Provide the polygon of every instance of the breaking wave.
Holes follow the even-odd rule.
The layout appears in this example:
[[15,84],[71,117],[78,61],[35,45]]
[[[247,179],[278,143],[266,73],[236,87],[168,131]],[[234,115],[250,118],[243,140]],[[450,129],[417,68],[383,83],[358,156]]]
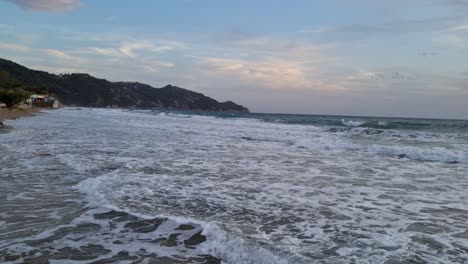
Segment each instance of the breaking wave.
[[[191,226],[203,236],[201,243],[195,245],[197,250],[193,253],[206,254],[221,259],[224,263],[267,264],[286,264],[288,261],[277,256],[265,249],[253,246],[241,238],[232,235],[225,231],[216,222],[207,222],[180,216],[176,216],[163,214],[145,213],[140,213],[127,206],[122,207],[118,205],[119,201],[131,199],[124,190],[126,185],[136,185],[140,178],[122,177],[116,169],[116,171],[94,178],[89,178],[77,184],[75,188],[85,195],[90,206],[96,208],[92,210],[107,211],[107,214],[114,212],[121,212],[138,218],[159,222],[173,222],[172,226]],[[181,232],[180,228],[172,230],[172,235],[176,235]],[[157,237],[159,229],[157,228],[152,235]],[[184,238],[194,236],[195,232],[192,232]],[[167,227],[159,233],[168,232]],[[134,195],[142,197],[132,189]],[[119,237],[118,233],[115,234],[116,239]],[[167,236],[171,237],[171,232]],[[114,188],[118,185],[120,188]],[[120,191],[115,191],[116,189],[120,189]]]
[[350,127],[357,127],[362,125],[366,123],[366,122],[361,121],[357,121],[349,120],[342,119],[341,122],[342,125]]

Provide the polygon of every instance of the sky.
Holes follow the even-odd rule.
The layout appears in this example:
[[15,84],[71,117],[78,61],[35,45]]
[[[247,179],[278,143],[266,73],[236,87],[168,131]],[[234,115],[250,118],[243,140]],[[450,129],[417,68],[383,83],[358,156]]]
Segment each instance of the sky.
[[230,1],[208,0],[176,0],[166,1],[148,0],[126,1],[68,0],[0,0],[0,57],[11,60],[31,68],[56,73],[82,72],[113,81],[137,81],[160,87],[170,84],[196,91],[222,101],[231,100],[247,107],[254,112],[380,116],[447,118],[468,119],[468,1],[464,0],[281,0],[242,0]]

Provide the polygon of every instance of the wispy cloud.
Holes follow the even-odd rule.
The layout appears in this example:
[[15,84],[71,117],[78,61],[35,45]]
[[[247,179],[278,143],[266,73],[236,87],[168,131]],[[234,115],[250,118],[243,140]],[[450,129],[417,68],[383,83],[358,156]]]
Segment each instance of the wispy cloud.
[[468,24],[461,24],[456,26],[455,26],[449,29],[452,31],[468,31]]
[[146,63],[143,67],[144,71],[150,73],[155,73],[160,72],[161,69],[166,68],[171,68],[175,66],[175,64],[170,62],[160,61],[151,61],[153,62]]
[[13,26],[5,24],[0,24],[0,29],[3,30],[9,30],[13,28]]
[[82,5],[82,3],[77,0],[1,0],[16,4],[22,8],[29,11],[55,12],[64,12],[72,10]]
[[118,49],[114,48],[103,48],[91,47],[81,53],[86,53],[100,55],[105,56],[116,57],[120,57],[123,55]]
[[147,56],[153,54],[157,54],[175,50],[178,49],[185,48],[185,44],[179,42],[173,41],[154,41],[156,42],[145,40],[127,40],[119,44],[100,43],[102,47],[89,47],[76,51],[76,53],[85,54],[92,54],[102,56],[118,58],[128,57],[129,58],[137,58]]
[[342,83],[345,87],[357,86],[361,85],[365,83],[370,84],[374,86],[383,86],[386,84],[393,83],[397,82],[400,83],[408,81],[414,81],[416,80],[415,76],[409,75],[411,74],[401,72],[397,70],[392,70],[387,72],[379,71],[372,71],[360,69],[356,72],[345,76]]
[[331,31],[332,29],[328,27],[319,27],[315,28],[303,29],[299,31],[300,33],[315,34],[325,33]]
[[45,54],[52,57],[63,60],[72,61],[80,63],[84,62],[84,60],[83,58],[71,55],[63,51],[54,49],[42,49],[41,51]]
[[307,43],[269,36],[249,34],[245,32],[231,32],[215,35],[215,41],[221,49],[235,49],[243,53],[260,53],[266,56],[277,56],[281,55],[288,56],[297,55],[301,56],[316,53],[324,47],[316,44]]
[[0,42],[0,51],[6,51],[11,52],[15,54],[24,54],[33,56],[38,57],[38,54],[43,54],[48,57],[57,60],[69,63],[80,64],[84,63],[86,61],[84,58],[74,55],[69,52],[64,51],[55,49],[46,49],[34,48],[27,46],[19,44]]
[[331,91],[342,90],[343,87],[335,83],[327,82],[321,79],[318,73],[314,73],[312,69],[309,68],[301,62],[292,60],[271,59],[258,60],[248,60],[228,58],[212,57],[201,58],[198,65],[209,74],[220,74],[230,80],[243,82],[257,86],[263,86],[270,89],[289,90],[324,90]]
[[140,42],[134,42],[126,43],[122,44],[119,48],[119,51],[123,54],[130,57],[136,57],[137,55],[137,51],[142,50],[153,52],[160,52],[169,51],[175,49],[175,47],[171,45],[161,45],[159,46],[152,43],[148,41],[144,41]]
[[8,43],[1,43],[0,41],[0,51],[3,50],[11,51],[16,52],[22,52],[20,53],[30,52],[32,49],[26,46],[18,44]]
[[353,74],[349,75],[344,78],[345,81],[357,82],[364,81],[375,81],[382,80],[384,79],[384,75],[383,73],[370,71],[364,70],[359,70],[359,71]]
[[273,89],[279,91],[301,90],[334,92],[342,91],[344,87],[329,79],[325,72],[330,68],[335,67],[339,60],[329,49],[334,49],[330,46],[308,43],[298,40],[291,40],[284,38],[251,33],[253,32],[236,30],[215,35],[216,43],[210,48],[211,54],[204,52],[200,56],[196,56],[198,66],[206,78],[222,79],[232,83],[236,83],[243,87],[255,87],[261,89]]

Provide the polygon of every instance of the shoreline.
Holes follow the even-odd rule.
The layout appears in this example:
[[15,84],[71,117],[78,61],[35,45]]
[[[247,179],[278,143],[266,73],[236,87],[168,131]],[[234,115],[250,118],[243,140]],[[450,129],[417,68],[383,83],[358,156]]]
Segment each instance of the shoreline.
[[4,109],[0,110],[0,128],[5,127],[7,127],[4,122],[8,120],[16,119],[21,117],[32,116],[38,113],[44,109],[41,108],[33,108],[29,109],[20,109],[10,110]]

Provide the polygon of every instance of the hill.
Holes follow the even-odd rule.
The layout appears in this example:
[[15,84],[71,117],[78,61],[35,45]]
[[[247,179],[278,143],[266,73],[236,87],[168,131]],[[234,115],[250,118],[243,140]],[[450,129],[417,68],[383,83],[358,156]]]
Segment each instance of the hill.
[[66,105],[70,105],[88,107],[109,107],[132,108],[152,108],[178,110],[230,111],[243,112],[248,112],[248,109],[231,101],[223,102],[219,102],[200,93],[194,92],[186,89],[171,85],[160,88],[156,88],[149,85],[137,82],[112,82],[94,77],[88,74],[78,73],[56,75],[42,71],[32,70],[11,61],[0,58],[0,88],[7,89],[20,89],[38,93],[42,92],[53,94],[58,97],[61,102]]

